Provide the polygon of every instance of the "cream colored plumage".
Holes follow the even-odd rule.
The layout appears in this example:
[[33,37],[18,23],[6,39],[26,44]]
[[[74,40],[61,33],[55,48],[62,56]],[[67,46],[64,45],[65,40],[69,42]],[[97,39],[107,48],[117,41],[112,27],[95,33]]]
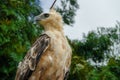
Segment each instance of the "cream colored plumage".
[[72,52],[67,40],[64,34],[63,29],[63,24],[61,15],[54,10],[52,8],[49,13],[43,13],[35,17],[35,19],[39,24],[43,25],[44,29],[44,33],[39,37],[30,49],[26,55],[23,61],[20,62],[18,68],[16,75],[16,76],[15,80],[65,80],[66,76],[69,71],[71,62],[71,58]]

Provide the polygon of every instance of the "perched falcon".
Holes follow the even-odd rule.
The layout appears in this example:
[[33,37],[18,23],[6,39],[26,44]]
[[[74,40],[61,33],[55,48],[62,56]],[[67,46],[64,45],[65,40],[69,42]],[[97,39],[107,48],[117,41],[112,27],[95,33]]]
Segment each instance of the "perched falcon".
[[63,23],[61,15],[54,10],[52,8],[49,13],[43,13],[35,17],[35,19],[38,23],[39,24],[43,25],[44,29],[44,33],[38,38],[27,53],[23,60],[19,63],[18,68],[16,75],[15,80],[66,80],[66,76],[67,76],[69,71],[71,62],[71,58],[72,52],[67,40],[64,34],[63,29]]

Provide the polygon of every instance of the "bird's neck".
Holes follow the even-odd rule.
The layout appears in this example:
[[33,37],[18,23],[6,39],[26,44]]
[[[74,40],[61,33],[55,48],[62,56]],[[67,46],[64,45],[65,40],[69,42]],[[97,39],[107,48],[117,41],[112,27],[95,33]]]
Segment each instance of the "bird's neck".
[[44,28],[45,31],[57,31],[55,30],[62,32],[63,32],[63,28],[62,25],[59,25],[55,26],[57,25],[53,25],[47,24],[49,25],[45,25]]

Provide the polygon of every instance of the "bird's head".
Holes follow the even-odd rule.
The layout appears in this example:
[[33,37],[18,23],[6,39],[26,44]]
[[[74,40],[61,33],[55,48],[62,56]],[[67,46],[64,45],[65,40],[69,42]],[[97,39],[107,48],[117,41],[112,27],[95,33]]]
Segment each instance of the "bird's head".
[[35,21],[39,24],[44,25],[42,26],[46,29],[47,28],[53,28],[58,29],[62,28],[62,24],[63,24],[61,15],[53,9],[51,9],[49,13],[42,13],[39,15],[35,17]]

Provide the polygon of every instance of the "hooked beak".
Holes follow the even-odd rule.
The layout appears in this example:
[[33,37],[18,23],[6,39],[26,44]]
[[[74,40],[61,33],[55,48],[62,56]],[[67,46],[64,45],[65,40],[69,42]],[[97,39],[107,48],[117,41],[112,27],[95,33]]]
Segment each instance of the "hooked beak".
[[34,17],[34,21],[40,21],[41,19],[39,15]]

